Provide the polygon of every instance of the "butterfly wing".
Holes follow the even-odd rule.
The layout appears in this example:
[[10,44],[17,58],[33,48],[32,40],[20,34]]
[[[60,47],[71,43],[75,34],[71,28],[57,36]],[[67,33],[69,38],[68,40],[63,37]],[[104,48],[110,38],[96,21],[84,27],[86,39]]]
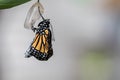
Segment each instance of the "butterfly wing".
[[49,29],[45,29],[47,30],[44,30],[44,34],[40,34],[39,32],[37,33],[36,34],[35,38],[32,43],[28,52],[30,55],[31,56],[33,56],[39,60],[43,60],[44,61],[49,59],[53,54],[53,52],[51,40],[51,31]]

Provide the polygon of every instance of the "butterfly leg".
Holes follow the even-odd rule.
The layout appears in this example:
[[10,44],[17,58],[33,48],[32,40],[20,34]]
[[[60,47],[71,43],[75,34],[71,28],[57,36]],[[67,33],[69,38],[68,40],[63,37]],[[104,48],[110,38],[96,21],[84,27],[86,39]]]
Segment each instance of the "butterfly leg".
[[32,26],[31,28],[33,32],[35,32],[37,28],[36,28]]

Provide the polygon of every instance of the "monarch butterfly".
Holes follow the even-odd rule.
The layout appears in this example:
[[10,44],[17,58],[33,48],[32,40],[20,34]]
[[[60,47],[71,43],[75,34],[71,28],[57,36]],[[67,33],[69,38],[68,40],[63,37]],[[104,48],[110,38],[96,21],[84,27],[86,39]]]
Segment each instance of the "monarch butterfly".
[[[52,40],[54,40],[54,36],[52,35],[53,31],[53,29],[50,23],[50,19],[45,19],[42,15],[41,9],[43,9],[41,4],[40,4],[39,0],[38,1],[38,2],[32,6],[28,13],[28,17],[26,18],[25,24],[27,24],[26,22],[28,22],[29,24],[29,20],[33,20],[32,21],[31,23],[30,21],[30,26],[25,26],[25,28],[30,28],[34,31],[33,32],[37,33],[35,35],[35,37],[32,42],[30,46],[26,52],[25,55],[25,57],[29,58],[29,57],[33,56],[37,59],[42,61],[46,61],[47,60],[53,55]],[[36,7],[36,5],[39,13],[39,15],[37,19],[35,13],[32,17],[32,14],[31,12],[35,10],[33,9]],[[38,25],[38,28],[36,28],[32,25],[36,22],[36,19],[37,21],[39,17],[40,18],[41,16],[42,20]],[[34,19],[33,17],[34,16]]]
[[50,23],[49,19],[44,19],[43,21],[38,24],[38,28],[32,28],[33,31],[36,31],[35,37],[32,42],[29,48],[26,52],[26,57],[34,56],[35,58],[39,60],[44,61],[48,60],[53,54],[52,44],[52,40],[51,37],[52,39],[52,34],[50,28]]

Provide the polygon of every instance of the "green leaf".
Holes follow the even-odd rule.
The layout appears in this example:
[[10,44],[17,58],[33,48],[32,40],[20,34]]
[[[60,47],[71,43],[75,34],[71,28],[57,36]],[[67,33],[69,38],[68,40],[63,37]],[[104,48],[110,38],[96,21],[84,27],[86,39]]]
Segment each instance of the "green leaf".
[[25,3],[29,1],[32,1],[30,0],[0,0],[0,9],[7,9],[12,7],[17,6],[21,4]]

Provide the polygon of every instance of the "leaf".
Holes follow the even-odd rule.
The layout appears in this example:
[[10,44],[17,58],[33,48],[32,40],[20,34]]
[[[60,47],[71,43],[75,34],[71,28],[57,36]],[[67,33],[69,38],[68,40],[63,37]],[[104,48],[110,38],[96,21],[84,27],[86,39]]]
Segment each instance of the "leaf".
[[0,9],[6,9],[17,6],[21,4],[25,3],[32,0],[0,0]]

